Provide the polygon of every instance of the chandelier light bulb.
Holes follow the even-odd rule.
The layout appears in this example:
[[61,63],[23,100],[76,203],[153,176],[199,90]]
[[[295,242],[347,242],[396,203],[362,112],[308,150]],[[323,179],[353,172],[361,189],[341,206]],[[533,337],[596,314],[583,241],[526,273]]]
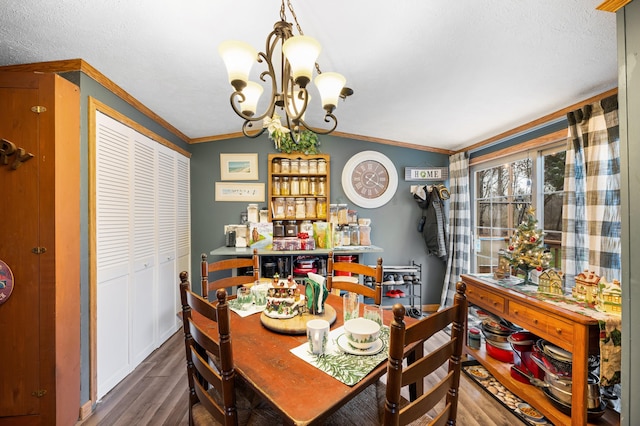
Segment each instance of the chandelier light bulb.
[[242,113],[249,117],[253,116],[256,113],[258,101],[264,90],[263,86],[257,83],[252,81],[248,81],[246,87],[242,90],[242,94],[245,96],[245,100],[241,104],[242,109]]
[[257,60],[258,55],[256,50],[252,46],[245,42],[233,40],[229,40],[221,43],[217,49],[224,62],[227,69],[229,81],[236,91],[241,91],[247,84],[249,74],[253,65]]
[[293,79],[301,88],[305,88],[311,80],[314,67],[321,50],[321,45],[312,37],[299,35],[288,38],[282,45],[282,51],[290,65]]
[[340,94],[346,83],[346,78],[340,74],[335,72],[324,72],[315,78],[314,82],[320,94],[323,107],[327,112],[331,113],[336,108]]

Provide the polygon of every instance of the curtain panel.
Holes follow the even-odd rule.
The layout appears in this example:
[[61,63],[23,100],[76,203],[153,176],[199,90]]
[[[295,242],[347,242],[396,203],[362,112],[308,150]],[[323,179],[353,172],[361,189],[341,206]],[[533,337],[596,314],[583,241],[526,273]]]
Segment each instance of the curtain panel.
[[562,264],[568,289],[575,286],[575,276],[585,270],[592,271],[610,281],[614,279],[620,280],[621,262],[620,160],[619,145],[618,103],[616,94],[571,112],[567,116],[569,124],[566,156],[563,205]]
[[449,221],[448,254],[446,271],[441,298],[440,308],[452,306],[456,288],[456,284],[460,279],[460,274],[466,274],[470,272],[471,241],[471,221],[469,185],[469,162],[466,151],[450,156],[450,202]]

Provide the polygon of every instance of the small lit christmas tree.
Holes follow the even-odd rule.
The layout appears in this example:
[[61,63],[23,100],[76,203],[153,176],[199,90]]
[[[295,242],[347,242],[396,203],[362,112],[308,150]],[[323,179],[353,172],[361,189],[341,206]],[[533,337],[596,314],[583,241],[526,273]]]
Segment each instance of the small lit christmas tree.
[[535,217],[535,210],[529,206],[522,222],[516,229],[510,238],[508,248],[501,253],[507,260],[514,269],[524,271],[524,284],[529,284],[529,271],[536,269],[540,271],[547,268],[551,259],[551,254],[543,245],[543,240],[544,232],[537,228],[537,221]]

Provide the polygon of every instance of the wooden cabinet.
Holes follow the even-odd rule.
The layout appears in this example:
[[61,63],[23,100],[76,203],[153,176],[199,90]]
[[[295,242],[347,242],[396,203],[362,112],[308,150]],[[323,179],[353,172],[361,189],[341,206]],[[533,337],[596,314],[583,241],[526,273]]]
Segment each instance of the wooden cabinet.
[[[2,352],[0,375],[0,425],[74,425],[79,415],[80,393],[80,99],[78,87],[55,74],[2,72],[0,76],[0,138],[4,140],[0,162],[0,184],[2,191],[0,257],[14,272],[14,288],[11,296],[0,305],[0,345]],[[32,154],[32,158],[14,167],[16,157]],[[11,154],[10,143],[17,149]]]
[[[278,153],[280,154],[268,154],[268,213],[269,221],[280,220],[295,220],[299,222],[303,220],[309,220],[314,221],[319,220],[326,221],[328,217],[328,208],[330,197],[330,156],[323,154],[307,155]],[[315,209],[309,208],[309,204],[316,205],[315,214],[311,213]],[[315,161],[316,167],[311,166]]]
[[[462,280],[467,286],[467,293],[468,302],[529,330],[538,336],[568,351],[573,353],[572,372],[572,407],[581,407],[573,410],[571,416],[567,416],[555,408],[540,389],[520,382],[512,378],[510,374],[511,364],[500,362],[490,357],[482,347],[478,351],[465,345],[465,352],[477,360],[489,370],[493,376],[512,392],[542,412],[555,425],[587,425],[586,383],[588,355],[599,353],[599,325],[596,319],[570,311],[536,298],[527,296],[520,292],[499,286],[470,275],[463,275]],[[603,418],[597,424],[619,424],[619,419],[616,413],[608,409]]]

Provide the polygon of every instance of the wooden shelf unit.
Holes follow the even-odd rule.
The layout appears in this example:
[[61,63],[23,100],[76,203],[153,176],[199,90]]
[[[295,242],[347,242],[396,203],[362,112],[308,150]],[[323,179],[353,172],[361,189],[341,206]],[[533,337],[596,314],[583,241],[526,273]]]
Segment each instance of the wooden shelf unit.
[[[495,360],[485,352],[484,346],[479,350],[472,349],[465,343],[464,352],[478,361],[501,383],[513,393],[543,413],[548,420],[557,425],[587,425],[587,403],[586,387],[588,355],[594,353],[599,353],[599,325],[596,319],[575,313],[507,288],[498,286],[469,275],[462,275],[461,279],[467,285],[467,302],[527,329],[538,336],[555,344],[573,354],[572,374],[572,407],[584,407],[579,410],[573,410],[571,416],[567,416],[554,406],[539,388],[519,382],[511,377],[510,370],[511,364]],[[604,415],[595,424],[617,425],[621,422],[618,415],[614,410],[607,409]]]
[[[295,219],[298,223],[304,220],[318,221],[316,220],[328,221],[330,197],[330,156],[326,154],[318,154],[306,155],[298,153],[288,154],[282,153],[268,154],[268,195],[267,204],[269,221],[280,220],[286,221]],[[275,199],[281,197],[285,199],[300,198],[315,198],[317,203],[318,198],[326,198],[326,217],[304,218],[305,219],[288,216],[281,218],[274,218]],[[290,178],[294,177],[301,178],[325,178],[325,190],[324,195],[303,194],[295,195],[278,195],[273,193],[273,176],[281,178],[285,177]],[[273,173],[273,159],[304,160],[316,160],[323,159],[326,163],[326,173]]]

